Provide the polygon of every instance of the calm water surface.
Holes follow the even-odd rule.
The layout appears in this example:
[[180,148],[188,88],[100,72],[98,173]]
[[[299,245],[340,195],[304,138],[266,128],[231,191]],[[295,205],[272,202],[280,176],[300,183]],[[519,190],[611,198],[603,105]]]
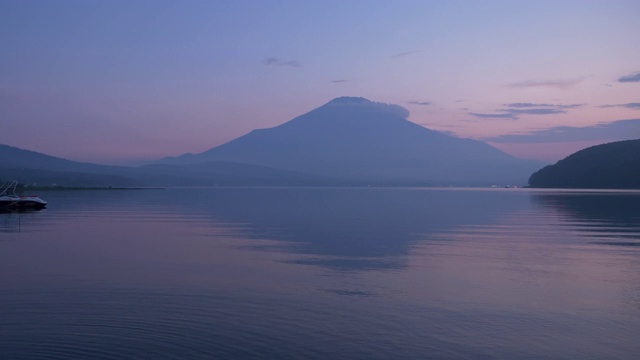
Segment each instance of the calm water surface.
[[128,191],[43,192],[51,207],[41,212],[0,214],[0,359],[272,359],[276,358],[331,359],[640,359],[640,192],[571,192],[500,189],[487,190],[453,189],[236,188],[232,189],[179,189]]

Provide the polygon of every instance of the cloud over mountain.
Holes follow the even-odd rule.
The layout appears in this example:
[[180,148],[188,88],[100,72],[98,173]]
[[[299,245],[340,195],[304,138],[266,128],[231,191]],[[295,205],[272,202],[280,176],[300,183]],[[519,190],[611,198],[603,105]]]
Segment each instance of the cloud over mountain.
[[364,98],[358,97],[341,97],[333,100],[329,102],[326,106],[348,106],[357,105],[361,109],[374,111],[380,113],[385,113],[403,118],[408,118],[410,114],[409,110],[399,105],[394,104],[390,104],[370,101]]

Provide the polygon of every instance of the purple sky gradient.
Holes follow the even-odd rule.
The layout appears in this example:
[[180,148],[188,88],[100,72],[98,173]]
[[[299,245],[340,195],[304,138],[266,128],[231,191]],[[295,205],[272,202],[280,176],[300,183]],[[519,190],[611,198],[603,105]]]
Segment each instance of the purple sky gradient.
[[[584,146],[624,138],[640,138],[640,127],[626,125],[624,132],[603,131],[600,139],[591,132],[572,132],[576,136],[536,139],[544,130],[561,127],[600,129],[617,121],[635,119],[640,123],[640,108],[621,105],[640,103],[640,45],[640,1],[625,1],[351,1],[246,1],[4,0],[0,2],[0,101],[1,143],[75,160],[103,163],[132,163],[209,149],[255,129],[276,126],[340,96],[360,96],[375,101],[398,104],[412,111],[408,120],[463,137],[491,140],[491,144],[518,156],[554,161]],[[505,137],[511,134],[531,134],[526,137]]]

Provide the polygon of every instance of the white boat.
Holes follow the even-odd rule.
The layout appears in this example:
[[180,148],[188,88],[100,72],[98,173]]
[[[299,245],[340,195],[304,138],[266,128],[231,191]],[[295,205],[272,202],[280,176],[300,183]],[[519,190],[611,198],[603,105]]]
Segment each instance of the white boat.
[[16,190],[18,183],[17,181],[11,181],[0,187],[0,209],[5,210],[37,210],[45,208],[47,204],[47,202],[35,195],[20,196],[16,194]]

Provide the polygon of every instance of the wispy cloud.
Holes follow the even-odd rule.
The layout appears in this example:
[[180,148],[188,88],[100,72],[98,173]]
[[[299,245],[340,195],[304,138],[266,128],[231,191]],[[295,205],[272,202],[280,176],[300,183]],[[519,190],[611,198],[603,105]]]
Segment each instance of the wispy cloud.
[[263,64],[267,66],[282,66],[297,67],[301,67],[301,65],[299,61],[295,60],[288,60],[274,57],[270,57],[264,60],[263,59]]
[[430,102],[422,101],[408,101],[408,104],[418,105],[425,106],[431,105],[431,103]]
[[624,104],[610,104],[599,106],[602,108],[622,107],[625,108],[640,110],[640,103],[628,103]]
[[472,113],[470,112],[469,114],[476,117],[481,118],[506,119],[504,118],[515,120],[519,119],[516,115],[509,113],[496,113],[492,114],[482,113]]
[[508,109],[502,110],[511,114],[516,115],[520,114],[537,115],[541,115],[562,114],[567,112],[561,109],[553,108],[532,108],[530,109]]
[[547,107],[554,106],[551,104],[544,104],[526,103],[512,103],[508,104],[504,104],[504,106],[505,106],[513,108],[519,108],[538,107]]
[[511,108],[545,108],[564,109],[568,109],[581,107],[586,104],[555,104],[523,103],[511,103],[509,104],[504,104],[504,106]]
[[516,120],[519,119],[519,115],[544,115],[563,114],[567,112],[567,109],[579,108],[585,104],[554,104],[521,102],[523,103],[514,103],[504,104],[505,109],[495,109],[496,113],[469,113],[470,115],[481,118],[508,119]]
[[640,82],[640,72],[636,72],[636,73],[631,74],[620,77],[617,81],[620,82]]
[[563,88],[567,88],[572,87],[584,80],[586,78],[580,78],[578,79],[566,79],[544,80],[529,80],[511,83],[506,85],[509,87],[514,88],[521,88],[544,87]]
[[629,120],[622,120],[585,127],[575,127],[563,126],[537,130],[522,134],[509,134],[496,137],[486,138],[481,140],[492,142],[501,143],[546,143],[587,141],[598,140],[608,141],[629,140],[640,138],[640,119],[631,119]]
[[413,50],[415,51],[410,51],[398,53],[391,56],[393,58],[403,57],[409,55],[415,54],[420,52],[420,50]]
[[330,82],[333,83],[342,83],[349,82],[349,80],[345,79],[339,79],[335,80],[331,80]]

